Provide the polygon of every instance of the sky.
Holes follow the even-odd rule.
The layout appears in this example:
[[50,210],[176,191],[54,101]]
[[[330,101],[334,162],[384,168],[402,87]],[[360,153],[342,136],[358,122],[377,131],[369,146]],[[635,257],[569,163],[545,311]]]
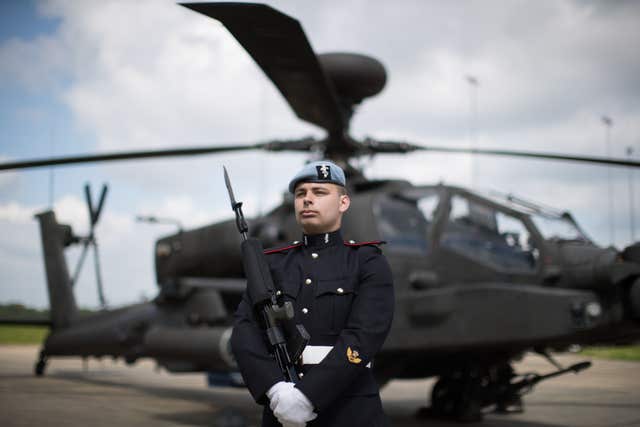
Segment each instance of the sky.
[[[304,2],[281,0],[266,3],[299,20],[316,52],[355,52],[373,56],[384,64],[389,77],[384,91],[360,105],[351,125],[352,136],[402,140],[424,145],[510,149],[597,156],[607,155],[605,116],[612,118],[609,138],[612,157],[640,159],[640,56],[633,40],[640,40],[640,3],[632,1],[406,1],[398,2],[353,0]],[[247,144],[275,139],[323,136],[323,131],[296,118],[278,91],[220,23],[168,1],[65,1],[3,0],[0,5],[0,162],[54,156],[206,145]],[[88,215],[83,192],[84,183],[91,183],[95,199],[103,182],[110,186],[102,218],[96,228],[107,300],[112,307],[151,298],[156,294],[152,249],[156,238],[175,232],[175,226],[138,223],[136,214],[176,218],[188,229],[232,217],[222,176],[222,164],[229,169],[237,196],[249,217],[267,212],[281,201],[289,178],[305,163],[307,155],[247,152],[212,156],[85,165],[0,173],[0,303],[16,302],[41,308],[48,305],[39,231],[33,214],[53,207],[60,222],[71,224],[76,234],[88,233]],[[631,211],[640,212],[640,171],[572,163],[445,154],[416,153],[360,159],[360,164],[369,178],[402,178],[419,185],[440,182],[517,195],[562,210],[569,210],[596,244],[621,248],[640,238],[640,214],[631,229]],[[75,287],[79,306],[98,306],[93,268],[88,260]],[[71,272],[75,269],[79,248],[66,251]],[[478,81],[477,87],[468,83],[469,75]],[[615,208],[609,215],[609,194]]]

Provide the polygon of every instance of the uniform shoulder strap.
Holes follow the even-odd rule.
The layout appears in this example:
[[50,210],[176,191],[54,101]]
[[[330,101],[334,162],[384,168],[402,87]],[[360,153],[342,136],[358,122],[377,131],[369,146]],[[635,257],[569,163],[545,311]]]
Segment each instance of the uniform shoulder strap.
[[344,241],[344,245],[350,247],[358,247],[370,245],[377,246],[381,245],[386,243],[386,241],[380,240],[369,241],[361,242],[357,242],[353,240],[348,240],[350,241]]

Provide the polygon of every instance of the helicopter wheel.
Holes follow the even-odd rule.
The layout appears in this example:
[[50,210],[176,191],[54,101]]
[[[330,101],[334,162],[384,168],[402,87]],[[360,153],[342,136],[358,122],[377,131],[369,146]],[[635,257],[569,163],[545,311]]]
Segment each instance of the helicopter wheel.
[[34,372],[37,377],[42,377],[44,374],[46,366],[47,359],[45,355],[41,352],[38,360],[34,367]]
[[455,396],[458,394],[454,382],[449,378],[440,378],[433,387],[431,395],[431,410],[434,415],[440,417],[450,417],[454,415],[455,411]]
[[512,390],[511,385],[513,379],[517,376],[509,362],[501,365],[497,366],[496,375],[491,387],[498,392],[495,395],[495,407],[494,412],[499,414],[520,413],[524,412],[522,399],[519,393]]
[[452,418],[464,422],[477,422],[482,420],[481,403],[473,391],[475,389],[472,378],[465,381],[463,378],[457,379],[449,377],[441,377],[436,383],[432,389],[430,415],[440,418]]

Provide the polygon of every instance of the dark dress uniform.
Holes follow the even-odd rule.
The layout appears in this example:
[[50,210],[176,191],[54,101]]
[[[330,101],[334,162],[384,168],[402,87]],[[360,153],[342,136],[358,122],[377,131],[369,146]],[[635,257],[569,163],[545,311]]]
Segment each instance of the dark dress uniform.
[[[378,389],[371,368],[374,357],[381,347],[391,326],[394,304],[392,277],[389,265],[378,246],[381,242],[358,243],[344,242],[340,231],[317,235],[303,236],[303,241],[279,249],[264,251],[276,286],[295,307],[296,322],[304,325],[312,338],[302,356],[302,376],[296,387],[311,401],[318,416],[308,426],[354,427],[359,426],[388,426],[383,412]],[[246,294],[237,309],[231,341],[233,352],[249,390],[257,403],[264,405],[263,426],[280,426],[270,409],[266,393],[270,387],[283,379],[274,357],[270,354],[264,333],[255,319]]]

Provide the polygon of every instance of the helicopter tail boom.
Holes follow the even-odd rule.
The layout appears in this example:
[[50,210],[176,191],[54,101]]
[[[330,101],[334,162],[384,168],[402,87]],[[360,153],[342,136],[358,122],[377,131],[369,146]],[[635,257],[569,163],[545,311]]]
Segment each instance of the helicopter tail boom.
[[68,328],[74,321],[77,315],[77,308],[67,264],[64,253],[64,249],[73,239],[70,227],[57,223],[54,211],[47,211],[35,215],[39,222],[43,249],[50,305],[51,326],[53,330]]

